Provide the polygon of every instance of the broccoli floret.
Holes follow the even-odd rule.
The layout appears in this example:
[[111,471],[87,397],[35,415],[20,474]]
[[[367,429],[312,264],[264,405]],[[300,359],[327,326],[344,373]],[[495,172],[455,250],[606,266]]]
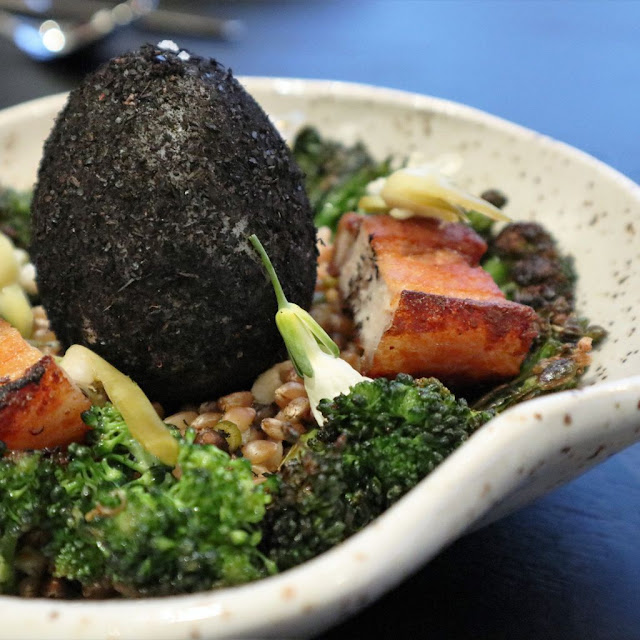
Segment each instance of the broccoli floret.
[[268,507],[263,526],[263,541],[260,547],[281,571],[302,563],[329,549],[357,531],[358,505],[357,497],[351,494],[342,459],[342,452],[339,446],[328,446],[314,437],[295,445],[295,452],[289,455],[278,475],[271,476],[268,482],[274,495],[273,503]]
[[54,558],[56,575],[86,583],[101,581],[106,569],[108,558],[96,544],[92,529],[88,525],[95,513],[111,513],[119,507],[124,485],[135,480],[142,483],[149,483],[156,475],[162,477],[171,470],[146,451],[130,434],[121,414],[111,404],[104,407],[93,407],[83,415],[84,422],[93,429],[87,434],[86,443],[73,443],[68,447],[66,464],[55,467],[56,486],[47,512],[52,524],[53,538],[46,550],[47,555]]
[[0,593],[14,593],[16,588],[16,558],[21,537],[31,531],[40,527],[43,520],[44,512],[53,477],[53,463],[40,452],[32,453],[11,453],[0,459]]
[[474,431],[490,418],[491,414],[472,411],[463,399],[459,400],[435,378],[415,380],[407,374],[399,374],[395,380],[380,379],[358,383],[347,395],[341,395],[334,399],[321,401],[320,409],[328,420],[319,437],[327,443],[342,438],[346,439],[348,451],[345,460],[355,479],[366,482],[372,481],[382,492],[388,507],[430,472]]
[[131,436],[116,408],[93,408],[86,418],[93,427],[90,444],[69,447],[69,463],[57,469],[56,502],[48,511],[55,524],[53,539],[46,551],[53,560],[55,576],[79,581],[86,590],[109,587],[124,595],[162,595],[197,591],[249,581],[270,574],[274,566],[256,549],[261,537],[259,525],[270,497],[263,487],[255,485],[250,463],[241,459],[233,460],[224,452],[212,446],[195,444],[193,430],[181,438],[177,465],[174,471],[150,455]]
[[273,502],[267,512],[263,548],[281,569],[289,568],[326,550],[361,529],[410,490],[491,417],[493,413],[472,411],[463,399],[458,400],[436,379],[415,379],[402,373],[393,380],[381,379],[359,382],[348,393],[319,403],[326,422],[314,437],[298,445],[299,450],[285,462]]

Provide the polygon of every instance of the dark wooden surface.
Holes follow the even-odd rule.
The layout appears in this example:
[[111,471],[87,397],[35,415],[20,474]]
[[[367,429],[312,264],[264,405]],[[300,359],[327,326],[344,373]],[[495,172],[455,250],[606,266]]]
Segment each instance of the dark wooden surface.
[[[240,74],[326,78],[364,82],[427,93],[476,106],[567,142],[593,154],[640,183],[640,2],[615,0],[598,2],[510,2],[402,0],[303,0],[289,2],[266,1],[199,4],[200,11],[243,19],[248,29],[243,40],[231,43],[181,38],[180,43],[199,53],[214,56]],[[640,639],[640,447],[633,447],[518,513],[458,541],[394,591],[357,616],[320,636],[326,640],[353,638],[457,638],[616,640]],[[73,87],[85,72],[109,56],[158,37],[130,28],[68,61],[44,65],[27,60],[7,42],[0,39],[0,107]]]

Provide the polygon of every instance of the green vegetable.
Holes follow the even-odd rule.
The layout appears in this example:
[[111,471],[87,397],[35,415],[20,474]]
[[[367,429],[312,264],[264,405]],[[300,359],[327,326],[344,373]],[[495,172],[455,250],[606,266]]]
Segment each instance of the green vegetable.
[[603,339],[607,333],[600,327],[588,324],[587,319],[580,319],[570,316],[565,326],[546,324],[526,358],[517,377],[510,381],[491,390],[472,404],[475,409],[501,412],[518,403],[549,393],[576,388],[589,364],[588,356],[579,343],[582,338],[589,338],[595,345]]
[[510,270],[508,265],[500,257],[493,255],[484,260],[482,266],[484,270],[488,272],[499,287],[504,290],[510,283]]
[[50,538],[41,550],[57,577],[76,581],[88,592],[99,586],[104,591],[136,597],[192,592],[254,580],[274,572],[274,565],[256,549],[261,537],[260,524],[270,497],[263,485],[255,485],[250,463],[243,459],[232,460],[228,454],[212,446],[194,444],[195,432],[188,430],[184,438],[175,433],[180,446],[176,471],[150,454],[131,435],[120,413],[112,406],[94,407],[84,415],[91,428],[86,444],[70,445],[63,464],[44,463],[41,453],[28,453],[14,459],[0,461],[0,592],[15,592],[16,582],[13,573],[16,546],[23,535],[36,531],[50,532]]
[[89,445],[74,445],[69,449],[70,464],[56,470],[60,497],[50,513],[56,522],[54,537],[47,550],[54,560],[55,575],[80,581],[85,587],[105,582],[126,595],[163,595],[204,590],[218,586],[238,584],[268,575],[274,568],[256,549],[261,537],[259,524],[270,498],[263,487],[255,485],[250,463],[242,459],[233,460],[224,452],[212,446],[194,444],[195,433],[190,429],[180,441],[176,473],[149,454],[130,434],[120,414],[111,406],[91,409],[86,420],[93,428]]
[[486,238],[490,235],[495,223],[495,220],[475,210],[468,210],[466,213],[467,221],[470,225],[477,233]]
[[31,191],[19,191],[9,188],[4,188],[0,187],[0,231],[10,237],[16,246],[24,249],[28,248],[31,238],[31,231],[30,210],[32,195]]
[[508,299],[531,306],[540,314],[549,318],[558,313],[564,315],[573,311],[575,283],[577,279],[572,258],[561,253],[558,248],[555,240],[540,224],[529,222],[519,222],[510,224],[503,228],[497,236],[489,239],[489,249],[483,260],[483,266],[494,278]]
[[12,453],[0,459],[0,593],[13,593],[16,587],[16,564],[20,541],[23,536],[36,528],[43,518],[53,478],[53,463],[40,452],[33,453]]
[[328,549],[357,531],[383,512],[429,473],[472,433],[491,417],[492,413],[471,411],[464,400],[457,400],[438,380],[430,379],[416,380],[402,373],[394,380],[365,378],[337,356],[337,347],[305,311],[287,302],[268,257],[256,237],[252,236],[251,241],[259,252],[272,280],[279,306],[276,322],[295,365],[303,377],[311,405],[319,416],[320,429],[298,442],[284,460],[279,477],[273,477],[268,485],[276,497],[265,518],[263,550],[281,570],[294,566]]
[[272,503],[265,519],[263,549],[281,570],[297,565],[334,546],[365,526],[410,490],[491,417],[493,413],[472,411],[463,400],[458,400],[436,379],[416,380],[402,373],[394,380],[381,379],[360,381],[348,393],[320,402],[320,409],[325,417],[325,426],[297,445],[282,467]]
[[[540,224],[527,222],[509,224],[494,238],[489,238],[489,249],[483,261],[483,267],[493,278],[508,299],[531,306],[539,315],[540,334],[535,341],[516,378],[491,390],[473,403],[474,408],[495,410],[501,412],[517,403],[548,393],[576,388],[589,363],[588,349],[606,337],[606,331],[600,327],[590,325],[586,319],[577,317],[574,310],[576,277],[572,258],[561,253],[554,238]],[[591,342],[585,343],[582,338],[588,338]]]
[[361,143],[348,147],[339,143],[323,139],[315,128],[307,127],[299,132],[294,142],[293,153],[298,164],[305,174],[306,189],[315,217],[316,227],[328,226],[335,231],[340,218],[345,212],[356,210],[360,198],[364,195],[366,186],[373,180],[389,174],[391,170],[390,158],[378,163],[370,155],[365,146]]

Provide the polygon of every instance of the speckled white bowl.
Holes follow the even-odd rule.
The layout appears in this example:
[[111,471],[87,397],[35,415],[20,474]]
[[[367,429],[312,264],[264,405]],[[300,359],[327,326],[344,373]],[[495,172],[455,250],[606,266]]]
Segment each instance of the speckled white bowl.
[[[361,137],[379,156],[420,151],[428,156],[453,152],[465,159],[458,179],[474,192],[497,186],[509,195],[508,213],[515,219],[541,220],[557,235],[563,248],[574,254],[579,275],[579,310],[608,328],[611,335],[595,355],[588,387],[522,404],[486,425],[412,492],[362,532],[315,560],[278,576],[246,586],[209,593],[144,601],[68,602],[0,598],[3,620],[0,637],[82,639],[112,638],[161,639],[288,637],[313,633],[344,618],[382,594],[463,533],[499,517],[577,475],[640,438],[640,330],[636,329],[640,312],[640,188],[607,166],[568,146],[473,109],[437,99],[378,88],[322,81],[246,78],[245,84],[286,133],[304,122],[315,124],[325,133],[350,142]],[[0,112],[0,182],[23,187],[32,185],[44,139],[65,96],[52,96]]]

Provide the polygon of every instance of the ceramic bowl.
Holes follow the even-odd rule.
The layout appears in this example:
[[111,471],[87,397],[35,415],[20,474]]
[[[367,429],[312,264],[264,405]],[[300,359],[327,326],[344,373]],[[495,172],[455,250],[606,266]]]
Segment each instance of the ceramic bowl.
[[[349,142],[362,138],[377,156],[418,151],[427,157],[454,154],[462,160],[457,180],[475,193],[496,186],[509,195],[508,213],[512,218],[544,222],[558,238],[562,248],[576,256],[579,310],[611,333],[596,353],[584,389],[561,393],[519,405],[486,425],[402,500],[356,536],[314,560],[277,576],[244,586],[196,595],[134,601],[70,602],[0,598],[3,614],[2,637],[92,639],[102,638],[173,639],[299,636],[324,629],[374,600],[467,531],[502,516],[577,475],[640,438],[640,252],[640,188],[615,171],[583,153],[551,139],[473,109],[434,98],[378,88],[332,82],[283,79],[245,78],[244,83],[287,136],[303,123],[315,124],[323,133]],[[43,141],[66,97],[59,94],[0,112],[0,182],[25,188],[33,183]]]

